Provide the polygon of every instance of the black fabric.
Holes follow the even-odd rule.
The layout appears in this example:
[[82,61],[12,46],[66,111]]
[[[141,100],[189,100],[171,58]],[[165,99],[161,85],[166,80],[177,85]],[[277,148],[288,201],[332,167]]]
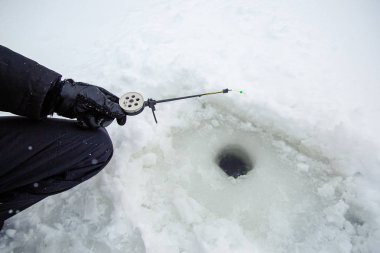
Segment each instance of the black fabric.
[[94,130],[84,130],[77,127],[75,121],[58,119],[46,119],[38,121],[20,117],[0,117],[0,222],[12,216],[39,201],[53,194],[59,193],[73,187],[97,174],[110,160],[113,152],[112,143],[105,129],[101,128]]
[[46,95],[46,97],[43,104],[41,112],[41,115],[53,115],[56,105],[59,100],[61,91],[63,84],[63,82],[61,81],[57,81],[49,90]]
[[47,115],[42,115],[42,106],[47,93],[52,85],[56,83],[61,77],[61,75],[7,48],[0,45],[0,111],[5,111],[24,116],[37,119]]

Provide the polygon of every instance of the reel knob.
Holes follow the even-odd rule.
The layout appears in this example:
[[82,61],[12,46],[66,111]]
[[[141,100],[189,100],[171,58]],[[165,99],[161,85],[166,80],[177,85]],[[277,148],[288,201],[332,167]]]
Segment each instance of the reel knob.
[[144,105],[144,101],[143,97],[140,93],[134,92],[129,92],[120,97],[119,102],[120,107],[128,114],[126,115],[136,115],[142,112],[145,106]]

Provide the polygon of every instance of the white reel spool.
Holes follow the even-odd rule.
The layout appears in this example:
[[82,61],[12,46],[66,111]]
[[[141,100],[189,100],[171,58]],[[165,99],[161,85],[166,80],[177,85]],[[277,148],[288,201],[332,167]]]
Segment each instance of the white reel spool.
[[141,112],[144,108],[144,101],[143,97],[140,93],[134,92],[129,92],[120,97],[119,102],[120,107],[128,114],[126,115],[135,115]]

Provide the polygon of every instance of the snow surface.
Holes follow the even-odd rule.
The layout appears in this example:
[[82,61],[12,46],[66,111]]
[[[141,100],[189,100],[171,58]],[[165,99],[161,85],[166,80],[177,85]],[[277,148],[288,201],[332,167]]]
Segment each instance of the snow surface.
[[[121,127],[114,124],[108,128],[115,147],[114,157],[109,166],[96,177],[69,191],[49,198],[7,221],[0,237],[0,252],[148,252],[152,253],[253,252],[378,252],[380,248],[380,110],[380,29],[380,2],[373,0],[250,1],[242,0],[177,1],[173,0],[110,1],[90,0],[77,1],[19,0],[0,0],[0,43],[35,60],[67,77],[103,86],[119,95],[129,91],[135,91],[157,99],[228,88],[245,91],[244,96],[236,93],[159,105],[157,109],[158,126],[149,111],[128,119],[127,126]],[[235,179],[227,177],[215,164],[217,153],[223,146],[238,144],[255,160],[255,168],[248,175]]]

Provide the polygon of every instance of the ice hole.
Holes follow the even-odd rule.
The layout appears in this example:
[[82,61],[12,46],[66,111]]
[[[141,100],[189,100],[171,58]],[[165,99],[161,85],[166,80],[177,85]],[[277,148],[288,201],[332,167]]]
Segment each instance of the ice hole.
[[253,169],[254,163],[247,153],[241,147],[237,146],[227,146],[221,150],[218,154],[216,158],[216,162],[219,167],[229,176],[236,178],[242,175],[246,175],[249,171]]

